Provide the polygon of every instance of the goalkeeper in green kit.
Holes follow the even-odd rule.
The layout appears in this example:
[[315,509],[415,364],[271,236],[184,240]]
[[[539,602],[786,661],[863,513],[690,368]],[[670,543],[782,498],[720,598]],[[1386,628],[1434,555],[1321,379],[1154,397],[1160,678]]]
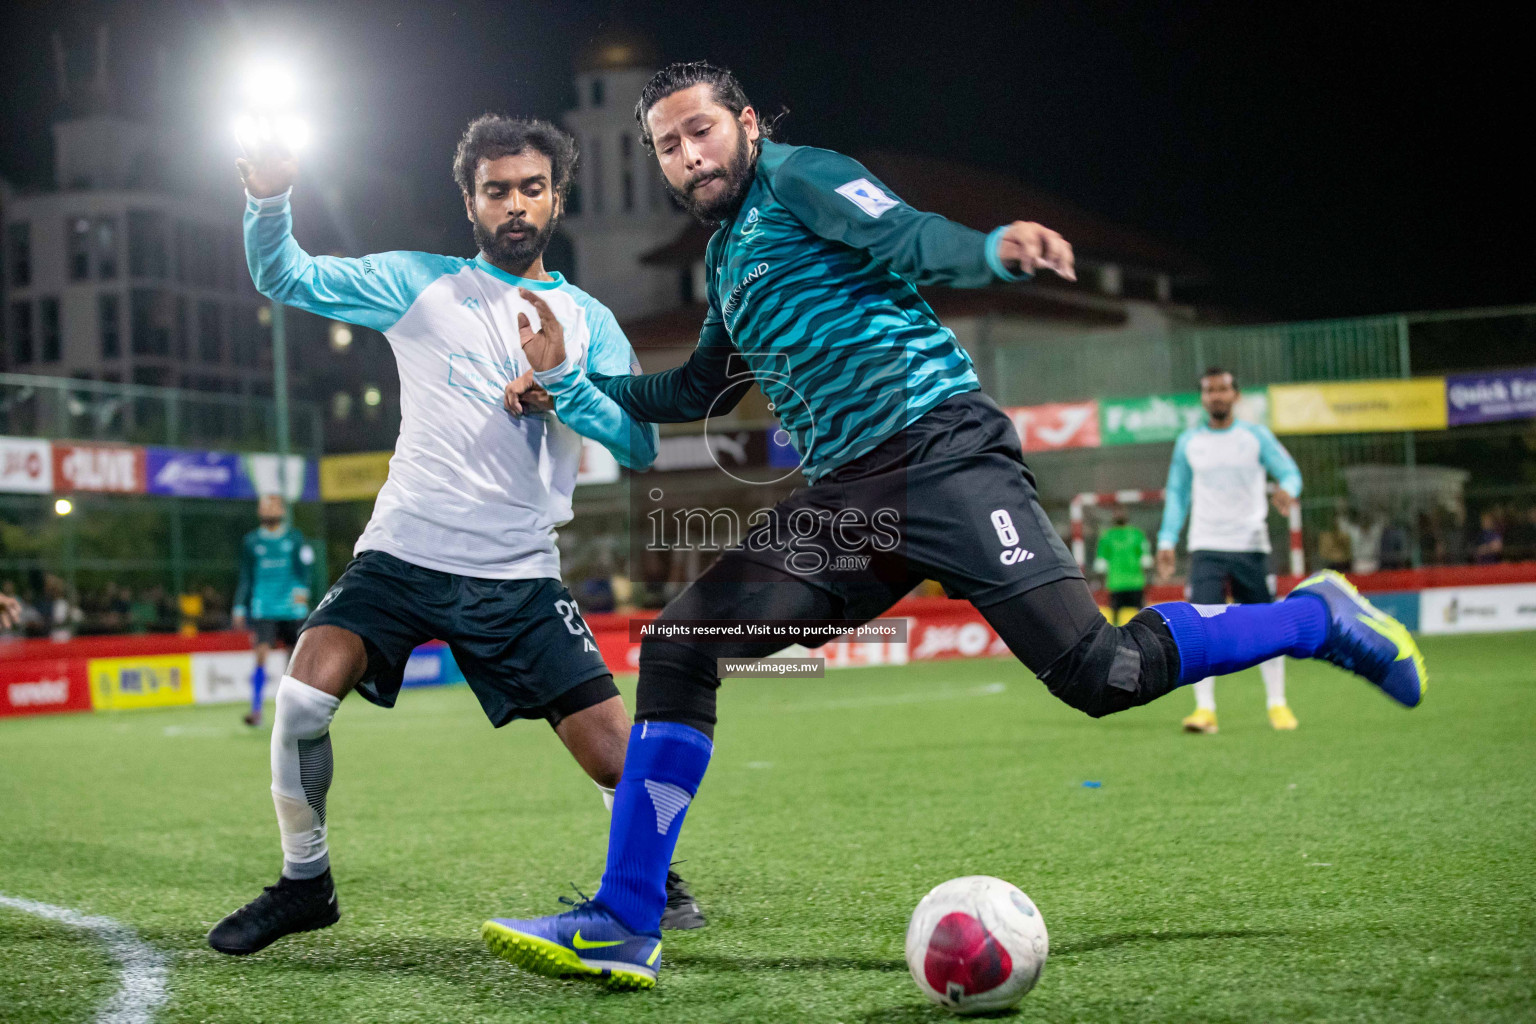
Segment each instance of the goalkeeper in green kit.
[[1146,580],[1145,571],[1153,565],[1153,555],[1147,536],[1140,528],[1130,525],[1124,508],[1116,508],[1113,519],[1114,525],[1101,533],[1096,549],[1094,571],[1104,577],[1110,601],[1110,621],[1116,625],[1123,625],[1143,607]]

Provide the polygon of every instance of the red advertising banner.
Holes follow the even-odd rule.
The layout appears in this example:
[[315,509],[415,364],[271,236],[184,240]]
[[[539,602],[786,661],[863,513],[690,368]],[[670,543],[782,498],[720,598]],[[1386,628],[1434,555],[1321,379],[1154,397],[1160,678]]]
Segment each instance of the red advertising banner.
[[146,450],[141,447],[72,444],[55,442],[53,448],[54,491],[59,493],[84,492],[141,493],[146,491]]
[[36,660],[10,664],[0,663],[0,717],[91,710],[91,703],[86,660],[79,658]]
[[1096,401],[1070,403],[1056,403],[1024,407],[1012,407],[1004,410],[1013,422],[1026,452],[1100,446],[1101,442],[1098,405]]

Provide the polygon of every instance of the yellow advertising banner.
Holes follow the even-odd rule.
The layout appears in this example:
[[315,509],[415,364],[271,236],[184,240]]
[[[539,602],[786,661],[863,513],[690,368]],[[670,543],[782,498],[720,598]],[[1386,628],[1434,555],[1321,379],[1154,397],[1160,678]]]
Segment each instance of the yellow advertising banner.
[[92,705],[95,710],[118,710],[193,704],[194,699],[193,679],[190,654],[90,659],[88,663]]
[[1278,434],[1320,434],[1441,429],[1447,428],[1447,403],[1444,377],[1328,383],[1271,385],[1269,389],[1269,409],[1272,429]]
[[388,464],[393,452],[386,451],[327,456],[322,458],[320,464],[320,488],[322,501],[366,500],[376,497],[388,476]]

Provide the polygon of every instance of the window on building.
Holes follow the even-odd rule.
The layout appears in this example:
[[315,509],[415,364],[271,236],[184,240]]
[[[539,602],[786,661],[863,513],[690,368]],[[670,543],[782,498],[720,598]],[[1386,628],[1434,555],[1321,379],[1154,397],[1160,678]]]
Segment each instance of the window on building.
[[590,197],[592,214],[600,214],[604,212],[603,194],[602,149],[599,139],[593,138],[590,142],[590,149],[587,155],[590,168],[589,180],[591,184],[591,193]]
[[26,222],[17,222],[9,225],[7,233],[7,245],[6,258],[9,265],[11,286],[24,287],[31,283],[31,265],[30,224]]
[[68,279],[72,281],[90,280],[91,275],[92,225],[91,219],[84,217],[73,217],[66,220],[67,250],[66,254]]
[[217,302],[205,300],[198,303],[198,359],[205,363],[218,363],[222,361],[223,355],[222,322],[222,310]]
[[134,355],[153,356],[166,356],[170,355],[171,341],[176,319],[176,304],[169,293],[153,289],[135,289],[130,293],[131,350]]
[[188,308],[188,300],[184,297],[177,297],[176,304],[175,339],[174,348],[175,356],[178,360],[185,361],[189,359],[190,347],[190,324]]
[[59,300],[55,296],[39,299],[38,306],[39,332],[41,340],[41,361],[45,363],[55,363],[61,361],[62,353]]
[[120,324],[120,300],[117,294],[100,294],[98,298],[98,315],[101,355],[102,359],[117,359],[121,353]]
[[75,216],[65,221],[67,277],[70,281],[84,281],[93,279],[114,280],[118,275],[117,226],[115,218]]
[[255,309],[246,305],[235,305],[230,307],[231,327],[232,361],[239,366],[256,366],[256,353],[258,324]]
[[621,154],[623,174],[623,207],[626,212],[633,211],[635,204],[635,187],[632,137],[626,133],[621,138]]
[[131,276],[164,280],[170,273],[169,228],[166,217],[158,211],[135,210],[128,213],[129,272]]
[[34,357],[34,326],[32,304],[26,301],[18,301],[11,304],[11,318],[12,354],[14,361],[17,365],[32,363]]
[[97,275],[100,280],[115,280],[118,275],[119,256],[118,251],[118,229],[116,217],[101,217],[96,219],[94,227],[97,268]]

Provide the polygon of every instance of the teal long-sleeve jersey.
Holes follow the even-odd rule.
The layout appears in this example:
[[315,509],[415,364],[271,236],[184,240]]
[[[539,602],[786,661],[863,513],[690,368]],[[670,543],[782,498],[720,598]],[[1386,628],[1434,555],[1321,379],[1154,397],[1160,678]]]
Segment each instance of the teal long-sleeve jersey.
[[313,549],[298,529],[290,527],[270,533],[262,527],[251,531],[242,540],[239,581],[232,605],[233,614],[255,620],[288,620],[305,618],[308,613],[310,584],[315,558]]
[[733,222],[720,224],[706,252],[708,308],[697,348],[684,365],[661,373],[621,377],[590,376],[595,384],[638,420],[680,423],[730,411],[754,381],[761,387],[801,456],[806,475],[813,480],[869,451],[945,399],[980,387],[970,358],[916,290],[918,285],[983,286],[997,280],[1022,280],[1007,272],[997,253],[1002,227],[988,235],[908,206],[858,162],[832,151],[763,141],[749,189]]

